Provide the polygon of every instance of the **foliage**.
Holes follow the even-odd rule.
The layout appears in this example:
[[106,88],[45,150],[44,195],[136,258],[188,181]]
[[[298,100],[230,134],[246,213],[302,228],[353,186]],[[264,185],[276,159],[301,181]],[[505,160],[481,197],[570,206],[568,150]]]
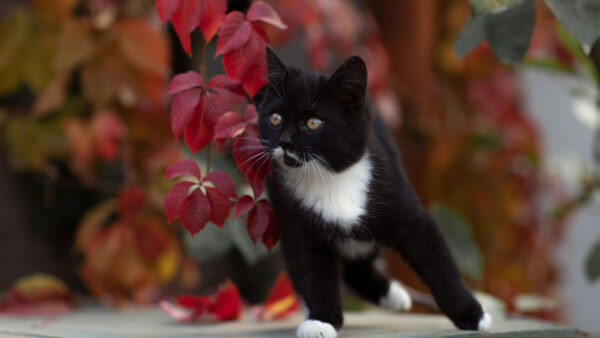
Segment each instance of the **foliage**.
[[[266,84],[267,72],[265,51],[271,37],[275,37],[288,27],[271,5],[260,1],[253,2],[246,14],[233,11],[224,16],[222,21],[211,21],[210,25],[203,25],[201,20],[195,19],[206,17],[221,18],[224,10],[221,5],[206,6],[201,0],[195,8],[188,2],[168,3],[158,0],[156,4],[159,15],[164,22],[170,19],[186,52],[191,53],[189,34],[197,27],[203,32],[205,41],[201,53],[206,53],[206,46],[216,33],[216,56],[222,56],[222,64],[226,75],[217,75],[207,80],[202,72],[191,71],[176,75],[169,86],[169,94],[174,95],[171,110],[171,128],[176,138],[182,134],[185,142],[193,154],[206,148],[209,153],[213,142],[223,149],[229,146],[239,170],[244,174],[253,191],[253,196],[247,195],[238,197],[234,190],[223,191],[231,182],[226,173],[219,173],[220,179],[211,181],[208,177],[216,172],[208,172],[203,179],[199,168],[188,162],[181,162],[170,167],[165,177],[172,179],[187,174],[190,179],[176,184],[165,199],[165,211],[170,221],[179,218],[190,233],[194,234],[203,229],[209,221],[222,228],[234,201],[234,218],[245,214],[248,234],[254,243],[261,241],[270,250],[276,243],[279,236],[279,224],[275,214],[265,199],[261,199],[264,177],[270,170],[269,161],[258,138],[257,112],[250,99]],[[306,0],[295,5],[276,2],[283,10],[295,10],[299,8],[316,15],[316,8],[325,8]],[[375,88],[374,92],[386,90],[385,77],[376,71],[384,66],[374,67],[376,83],[371,77],[371,88]],[[236,112],[243,103],[247,103],[243,114]],[[192,6],[186,11],[180,9],[186,6]],[[383,51],[379,50],[372,55],[377,55]],[[298,25],[297,21],[292,21],[292,25]],[[346,47],[345,53],[352,50]],[[200,59],[206,61],[203,54]],[[207,172],[211,169],[207,163]]]
[[64,282],[57,278],[46,274],[34,274],[19,279],[5,292],[0,303],[0,314],[11,315],[27,315],[46,316],[50,317],[69,312],[74,305],[75,301],[74,297],[69,288]]
[[460,268],[463,272],[472,278],[477,279],[481,278],[483,271],[483,260],[481,252],[477,246],[470,228],[463,218],[448,208],[438,204],[434,204],[431,208],[432,216],[436,222]]
[[585,270],[588,280],[593,281],[597,281],[600,277],[600,242],[596,242],[596,243],[592,248],[585,260]]
[[[470,0],[473,15],[457,37],[455,47],[457,54],[462,57],[478,45],[485,39],[499,59],[506,63],[518,63],[523,60],[529,47],[529,42],[534,28],[534,0]],[[555,0],[544,0],[560,22],[566,27],[568,31],[576,37],[582,45],[590,47],[600,36],[600,5],[594,0],[569,1]]]
[[[239,319],[241,317],[243,308],[242,301],[237,288],[231,281],[227,281],[212,295],[182,295],[178,296],[174,304],[164,300],[160,304],[163,310],[172,317],[182,322],[194,322],[202,319],[206,319],[216,321],[223,321]],[[269,294],[263,304],[254,307],[250,309],[251,313],[259,320],[266,321],[283,319],[300,309],[300,301],[293,288],[288,276],[284,272],[280,272],[269,292]]]

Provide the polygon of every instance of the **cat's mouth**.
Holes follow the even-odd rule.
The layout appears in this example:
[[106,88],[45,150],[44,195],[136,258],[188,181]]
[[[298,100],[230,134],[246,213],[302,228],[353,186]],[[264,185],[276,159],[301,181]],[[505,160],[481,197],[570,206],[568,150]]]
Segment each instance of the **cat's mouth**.
[[283,162],[288,166],[295,168],[301,167],[303,163],[294,155],[286,151],[283,156]]
[[297,168],[303,165],[305,163],[295,154],[287,150],[283,150],[280,146],[273,151],[273,155],[275,159],[276,159],[281,163],[282,161],[284,165],[294,168]]

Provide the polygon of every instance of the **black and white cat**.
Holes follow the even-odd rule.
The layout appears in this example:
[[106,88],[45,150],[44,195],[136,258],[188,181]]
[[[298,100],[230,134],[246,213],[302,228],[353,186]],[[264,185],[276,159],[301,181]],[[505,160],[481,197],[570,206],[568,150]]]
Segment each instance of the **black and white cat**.
[[411,306],[411,298],[398,282],[388,279],[377,271],[373,263],[382,246],[396,249],[416,271],[431,291],[439,307],[459,329],[486,330],[492,321],[467,288],[435,223],[420,202],[402,170],[400,156],[389,131],[382,120],[367,109],[366,97],[367,70],[363,60],[356,56],[348,58],[331,77],[315,72],[304,72],[284,65],[271,50],[267,49],[268,83],[255,99],[259,109],[259,130],[261,141],[272,160],[272,176],[266,180],[270,200],[281,221],[281,244],[292,283],[309,310],[309,317],[297,329],[298,337],[334,338],[344,322],[340,300],[340,279],[369,301],[394,310],[408,310]]

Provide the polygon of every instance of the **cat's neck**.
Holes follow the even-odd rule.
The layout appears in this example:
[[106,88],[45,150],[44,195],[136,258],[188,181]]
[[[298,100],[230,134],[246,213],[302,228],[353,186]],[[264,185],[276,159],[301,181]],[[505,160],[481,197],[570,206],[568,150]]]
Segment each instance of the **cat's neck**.
[[304,206],[319,215],[326,221],[337,225],[346,230],[350,230],[359,223],[361,217],[366,214],[369,187],[372,177],[373,167],[369,152],[365,152],[361,159],[346,169],[340,172],[335,172],[329,169],[316,158],[298,168],[294,168],[280,164],[279,171],[282,182]]

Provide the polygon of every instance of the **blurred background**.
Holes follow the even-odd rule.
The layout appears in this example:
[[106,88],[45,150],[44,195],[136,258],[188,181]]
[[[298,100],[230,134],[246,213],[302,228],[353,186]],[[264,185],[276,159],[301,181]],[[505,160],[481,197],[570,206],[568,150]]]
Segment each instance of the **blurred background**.
[[[509,315],[526,315],[574,324],[581,329],[600,333],[600,206],[599,198],[600,124],[598,82],[600,51],[597,32],[590,43],[582,43],[581,32],[573,31],[573,13],[551,1],[500,1],[268,0],[288,29],[265,31],[282,60],[301,68],[330,72],[346,57],[358,53],[366,60],[369,70],[369,92],[374,106],[386,120],[402,150],[408,177],[438,222],[468,283],[491,302],[505,308]],[[205,44],[199,30],[192,34],[192,58],[184,52],[171,25],[160,22],[153,0],[1,0],[0,5],[0,287],[0,292],[13,289],[20,278],[38,273],[54,276],[73,294],[88,295],[106,306],[151,305],[167,295],[208,292],[230,277],[250,304],[260,302],[284,264],[277,246],[271,252],[261,243],[253,244],[242,221],[228,219],[223,229],[210,225],[193,237],[178,222],[168,223],[163,210],[163,198],[173,184],[162,177],[169,164],[191,157],[204,167],[206,150],[193,154],[174,138],[169,123],[170,98],[166,89],[174,74],[202,68],[208,76],[224,73],[214,40]],[[387,273],[420,290],[426,290],[399,255],[385,252]],[[214,146],[211,167],[231,173],[240,191],[249,190],[231,155]],[[246,11],[251,3],[247,0],[228,0],[227,11]],[[347,308],[361,310],[365,305],[349,294],[344,301]],[[504,45],[497,38],[508,33],[514,38]],[[197,49],[206,49],[206,59],[198,57]],[[526,10],[534,11],[536,17],[520,15]],[[429,311],[425,306],[414,311]]]

